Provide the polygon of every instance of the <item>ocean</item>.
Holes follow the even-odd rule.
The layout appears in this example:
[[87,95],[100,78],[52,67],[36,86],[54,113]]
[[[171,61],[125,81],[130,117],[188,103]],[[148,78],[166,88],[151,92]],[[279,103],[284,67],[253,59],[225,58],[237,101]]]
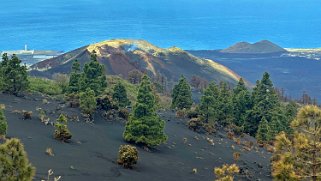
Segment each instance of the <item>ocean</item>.
[[23,49],[26,43],[30,49],[45,50],[57,50],[68,51],[85,45],[103,40],[121,38],[144,39],[161,47],[177,46],[186,49],[221,49],[240,41],[256,42],[263,39],[267,39],[284,47],[321,47],[321,4],[319,0],[200,0],[77,0],[1,0],[0,21],[0,50],[8,50]]

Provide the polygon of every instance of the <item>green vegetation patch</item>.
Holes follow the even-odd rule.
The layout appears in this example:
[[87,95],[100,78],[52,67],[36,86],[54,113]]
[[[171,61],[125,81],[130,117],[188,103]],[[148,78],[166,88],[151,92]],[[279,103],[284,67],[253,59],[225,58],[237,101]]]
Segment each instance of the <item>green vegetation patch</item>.
[[136,103],[136,98],[138,94],[138,85],[131,84],[131,83],[126,80],[121,78],[122,77],[116,76],[114,76],[110,75],[112,76],[107,76],[107,81],[109,86],[107,87],[106,92],[110,95],[112,95],[113,91],[113,89],[118,82],[125,86],[127,93],[128,98],[132,103]]
[[60,86],[54,81],[49,79],[44,78],[32,77],[28,77],[29,83],[30,81],[29,91],[34,92],[38,92],[49,95],[58,95],[62,94],[62,90]]

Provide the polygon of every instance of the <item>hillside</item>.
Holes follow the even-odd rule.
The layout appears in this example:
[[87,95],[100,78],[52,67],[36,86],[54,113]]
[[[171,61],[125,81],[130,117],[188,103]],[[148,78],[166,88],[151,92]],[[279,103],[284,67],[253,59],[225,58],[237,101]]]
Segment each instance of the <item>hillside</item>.
[[320,73],[321,65],[321,53],[316,49],[286,49],[290,52],[279,54],[275,53],[267,54],[242,54],[224,53],[217,51],[211,50],[189,51],[191,53],[196,56],[210,59],[214,59],[221,64],[230,68],[250,82],[254,83],[266,71],[270,73],[274,82],[276,87],[284,90],[286,95],[287,95],[294,99],[301,99],[304,92],[308,93],[311,97],[316,98],[320,103],[321,99],[320,91],[321,89],[320,81],[321,71]]
[[57,57],[40,62],[32,66],[31,74],[34,75],[50,77],[55,73],[69,73],[73,60],[78,59],[82,65],[90,59],[90,54],[94,49],[97,53],[99,62],[105,65],[107,74],[120,75],[126,78],[129,72],[136,69],[149,74],[151,77],[162,76],[166,77],[168,81],[177,81],[180,75],[184,75],[189,78],[194,75],[197,75],[207,80],[226,81],[234,84],[239,78],[239,76],[226,67],[219,64],[212,60],[199,58],[176,47],[165,49],[157,47],[143,40],[110,40],[82,47]]
[[[227,133],[223,131],[219,131],[213,135],[199,134],[188,129],[184,119],[177,119],[174,112],[159,112],[160,116],[166,121],[166,126],[165,131],[169,138],[166,144],[158,146],[156,150],[149,152],[139,147],[139,159],[138,163],[133,170],[127,170],[116,164],[119,145],[126,144],[122,137],[124,126],[122,122],[114,120],[109,122],[97,112],[94,123],[85,123],[78,108],[69,108],[64,102],[53,100],[46,96],[30,94],[22,98],[0,93],[0,97],[1,103],[6,105],[5,114],[8,120],[9,128],[8,137],[16,137],[22,140],[31,163],[37,168],[35,180],[41,180],[46,178],[48,169],[52,169],[56,176],[62,176],[61,180],[72,181],[83,181],[94,180],[98,181],[107,180],[112,180],[125,181],[129,180],[136,181],[146,180],[161,181],[165,180],[170,181],[184,180],[185,181],[197,181],[201,180],[206,181],[214,180],[213,168],[221,165],[225,163],[233,163],[233,153],[238,151],[241,155],[237,163],[241,170],[236,180],[271,180],[269,164],[270,153],[254,144],[250,150],[244,144],[249,141],[256,142],[253,138],[246,136],[241,139],[241,145],[227,138]],[[41,123],[38,117],[37,108],[45,109],[51,121],[55,121],[60,113],[66,114],[70,119],[68,126],[73,135],[70,143],[65,143],[58,141],[53,138],[54,127],[50,125],[45,125]],[[17,112],[23,110],[32,111],[33,115],[31,120],[23,120],[22,115]],[[50,156],[45,153],[47,148],[52,148],[54,156]],[[192,173],[193,168],[197,168],[197,174]],[[43,99],[48,100],[48,104],[43,104]],[[213,139],[213,146],[207,139]]]
[[263,40],[252,44],[247,42],[240,42],[235,44],[228,48],[221,50],[222,53],[231,53],[250,54],[255,54],[262,53],[260,54],[271,53],[279,53],[286,52],[286,50],[279,46],[267,40]]

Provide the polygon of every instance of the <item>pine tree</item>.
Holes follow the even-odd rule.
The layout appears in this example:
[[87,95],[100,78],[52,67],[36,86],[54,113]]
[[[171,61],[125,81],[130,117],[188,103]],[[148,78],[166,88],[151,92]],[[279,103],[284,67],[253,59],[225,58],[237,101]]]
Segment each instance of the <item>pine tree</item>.
[[0,106],[0,137],[5,137],[7,133],[8,126],[6,118],[4,114],[4,112],[2,108]]
[[294,135],[289,138],[284,132],[280,133],[276,138],[275,145],[275,150],[272,161],[272,174],[275,180],[311,180],[316,181],[321,179],[321,113],[321,109],[316,106],[309,105],[300,109],[296,117],[291,125],[294,131]]
[[258,141],[259,142],[266,142],[270,141],[271,137],[270,132],[270,128],[268,123],[266,119],[264,118],[266,117],[263,117],[258,127],[258,132],[257,130],[256,138]]
[[172,108],[183,109],[190,109],[193,103],[191,90],[190,86],[184,76],[181,76],[181,77],[178,84],[176,85],[175,86],[172,93]]
[[244,82],[242,78],[241,78],[238,83],[236,87],[233,90],[232,103],[233,111],[234,115],[233,113],[234,120],[233,118],[233,123],[235,126],[242,127],[244,124],[246,117],[248,111],[252,109],[252,102],[250,93],[246,87]]
[[4,78],[4,74],[5,74],[4,72],[7,67],[9,59],[7,53],[4,53],[2,56],[2,61],[0,63],[0,90],[3,90],[5,85]]
[[137,144],[141,144],[146,145],[152,147],[160,144],[166,141],[167,137],[164,132],[165,123],[157,114],[155,108],[156,105],[155,100],[155,96],[152,90],[152,85],[149,78],[145,75],[142,79],[139,89],[137,98],[137,102],[131,115],[128,122],[127,122],[123,136],[126,141],[133,142]]
[[107,83],[105,74],[104,65],[100,64],[97,59],[97,56],[95,51],[93,51],[93,53],[91,55],[91,60],[90,62],[85,64],[83,71],[83,74],[80,81],[81,90],[85,92],[87,88],[89,88],[94,91],[96,96],[100,95],[105,89],[107,87]]
[[245,85],[245,83],[243,79],[244,78],[240,78],[237,85],[236,86],[233,90],[233,93],[236,94],[237,94],[243,91],[247,91],[247,89]]
[[290,125],[290,121],[291,121],[294,119],[292,118],[287,117],[285,107],[283,106],[279,106],[281,107],[277,107],[272,111],[271,115],[271,119],[269,123],[270,129],[270,133],[272,138],[273,138],[279,133],[283,131],[289,133],[293,130],[291,129]]
[[268,73],[264,73],[263,77],[261,81],[257,81],[256,86],[253,90],[252,95],[253,104],[253,108],[252,109],[248,111],[246,118],[245,127],[246,132],[250,133],[251,135],[255,135],[256,132],[258,128],[259,123],[262,119],[264,116],[268,122],[271,122],[271,120],[273,116],[274,110],[279,108],[281,106],[277,95],[273,86],[273,84]]
[[0,73],[1,73],[0,77],[2,77],[2,89],[6,92],[16,95],[21,92],[27,90],[29,83],[28,78],[27,67],[21,65],[21,60],[15,55],[12,56],[10,60],[9,59],[5,53],[3,56],[3,60],[0,65]]
[[78,93],[80,90],[80,83],[81,73],[80,64],[77,59],[73,63],[70,76],[68,88],[68,92],[71,93]]
[[10,181],[31,181],[33,178],[35,174],[35,169],[29,162],[28,157],[27,159],[27,154],[24,149],[24,147],[20,141],[20,140],[14,138],[6,141],[4,144],[0,145],[0,176],[1,180]]
[[92,115],[96,109],[97,105],[96,97],[95,96],[95,92],[92,90],[88,88],[87,89],[85,92],[81,92],[80,95],[80,107],[83,112],[84,113],[89,115],[90,117],[90,119],[92,119]]
[[125,86],[120,82],[118,82],[115,86],[113,90],[113,97],[114,101],[116,101],[119,107],[123,108],[131,104],[130,103],[130,102],[128,98],[127,97],[127,92]]
[[232,98],[232,94],[230,89],[229,88],[227,83],[225,82],[221,82],[219,88],[219,96],[217,104],[218,104],[216,111],[217,113],[216,118],[220,124],[225,125],[229,124],[233,122],[233,111]]
[[219,90],[217,86],[214,82],[213,82],[209,84],[209,85],[204,91],[203,96],[202,94],[201,101],[199,107],[199,111],[201,114],[205,122],[207,123],[210,121],[216,121],[216,116],[215,112],[218,107],[217,101],[218,101],[219,94]]
[[[285,107],[285,115],[287,116],[288,120],[291,120],[292,121],[295,117],[297,114],[298,110],[298,106],[296,102],[292,101],[288,103]],[[290,125],[289,123],[288,125]]]

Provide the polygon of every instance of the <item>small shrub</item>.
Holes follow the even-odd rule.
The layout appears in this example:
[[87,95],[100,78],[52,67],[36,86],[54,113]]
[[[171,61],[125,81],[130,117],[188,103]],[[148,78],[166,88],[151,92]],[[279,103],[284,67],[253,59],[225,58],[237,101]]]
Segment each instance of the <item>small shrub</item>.
[[41,108],[37,111],[39,111],[38,116],[39,114],[39,118],[41,122],[47,125],[49,123],[50,119],[46,114],[46,112],[42,109]]
[[194,131],[199,131],[203,126],[203,122],[198,118],[193,118],[189,120],[187,124],[188,124],[189,129],[192,129]]
[[65,98],[69,105],[69,107],[74,108],[78,108],[80,105],[79,99],[79,95],[75,93],[70,93],[72,94],[68,94]]
[[42,103],[45,104],[49,104],[49,101],[46,99],[42,99]]
[[183,110],[177,110],[176,115],[177,118],[185,118],[187,114],[187,113],[186,109],[181,109]]
[[53,149],[51,148],[47,148],[45,152],[46,154],[50,156],[54,156]]
[[268,152],[273,153],[275,152],[275,148],[274,147],[270,145],[266,145],[265,147]]
[[214,140],[207,137],[206,139],[209,144],[213,146],[215,145]]
[[233,140],[234,136],[234,133],[230,131],[227,133],[227,137],[232,140]]
[[245,141],[241,144],[244,146],[243,148],[248,151],[251,151],[253,147],[254,143],[251,141]]
[[191,110],[187,112],[187,116],[189,119],[196,118],[200,115],[199,114],[197,110],[193,109],[191,109]]
[[234,174],[236,174],[240,172],[239,167],[235,164],[230,165],[227,164],[223,165],[224,166],[218,168],[218,167],[214,169],[214,172],[216,176],[216,181],[233,181],[234,179]]
[[22,112],[23,118],[24,120],[31,119],[32,119],[32,111],[27,111],[23,110]]
[[211,124],[204,124],[203,126],[205,130],[208,134],[212,134],[216,132],[214,131],[216,131],[214,126]]
[[238,152],[234,152],[233,155],[234,162],[235,160],[237,162],[238,161],[240,157],[240,153]]
[[55,139],[63,141],[67,141],[67,140],[71,139],[72,135],[67,126],[67,119],[65,115],[61,114],[57,120],[55,124],[55,130],[54,135]]
[[121,145],[119,149],[118,160],[117,159],[118,164],[122,165],[125,168],[133,168],[133,165],[136,164],[137,164],[138,158],[138,151],[136,147],[129,145]]
[[197,174],[198,172],[197,168],[193,168],[192,171],[193,174]]
[[231,124],[229,127],[230,130],[236,135],[240,135],[244,133],[244,127],[236,126],[235,124]]
[[234,142],[238,145],[242,144],[241,143],[241,139],[239,138],[234,138]]
[[110,96],[107,96],[99,98],[97,100],[97,105],[98,109],[105,110],[103,111],[108,111],[113,109],[118,110],[118,107],[116,102],[114,102]]
[[123,108],[121,109],[120,109],[118,114],[120,118],[122,118],[126,120],[128,120],[129,116],[129,113],[128,109],[124,108]]
[[116,116],[119,116],[119,112],[113,109],[111,110],[110,110],[103,112],[103,117],[107,119],[108,120],[114,120],[118,117]]

